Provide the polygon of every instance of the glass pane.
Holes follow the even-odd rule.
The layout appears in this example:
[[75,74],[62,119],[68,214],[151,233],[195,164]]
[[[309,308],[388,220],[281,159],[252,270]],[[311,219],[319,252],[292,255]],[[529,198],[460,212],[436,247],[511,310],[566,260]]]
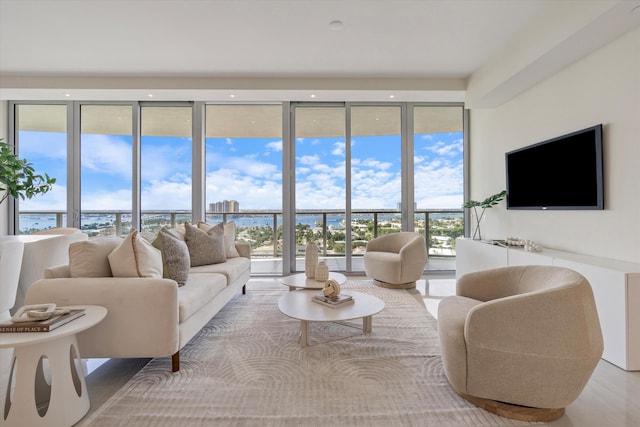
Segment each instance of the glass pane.
[[128,234],[131,227],[132,195],[132,106],[82,105],[81,110],[81,208],[80,228],[91,237],[108,236],[122,236]]
[[17,134],[18,154],[20,159],[24,159],[33,164],[36,174],[42,175],[46,174],[57,179],[49,193],[38,195],[30,199],[18,200],[19,210],[17,229],[19,234],[28,234],[40,230],[66,226],[67,192],[67,105],[16,105],[17,119]]
[[143,106],[141,110],[141,230],[146,231],[156,231],[165,226],[173,227],[186,221],[192,221],[192,112],[191,106],[179,107],[159,107]]
[[214,224],[223,221],[236,223],[236,240],[250,243],[252,258],[252,273],[279,274],[282,270],[282,105],[206,105],[206,182],[207,222]]
[[351,113],[352,132],[351,149],[351,191],[352,213],[352,250],[353,256],[352,271],[365,271],[362,259],[367,243],[372,237],[401,231],[402,227],[400,210],[401,206],[401,108],[396,106],[362,106],[352,108]]
[[429,260],[427,270],[455,270],[455,238],[463,235],[463,212],[461,208],[463,201],[463,107],[435,107],[421,106],[414,108],[414,194],[416,206],[415,219],[415,230],[424,234],[428,242]]
[[327,262],[331,271],[345,271],[346,202],[345,165],[345,109],[341,107],[297,107],[295,114],[295,168],[296,232],[296,271],[304,271],[304,263],[305,247],[309,241],[314,241],[318,244],[321,259]]

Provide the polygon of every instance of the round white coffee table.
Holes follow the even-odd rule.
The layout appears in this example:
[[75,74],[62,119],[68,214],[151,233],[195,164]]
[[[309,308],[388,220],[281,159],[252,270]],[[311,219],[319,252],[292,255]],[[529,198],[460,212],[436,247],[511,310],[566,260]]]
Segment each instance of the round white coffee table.
[[[6,400],[4,410],[0,416],[7,414],[2,425],[7,427],[16,426],[44,427],[49,426],[72,426],[87,413],[90,403],[82,367],[76,335],[102,321],[108,312],[106,308],[94,305],[68,306],[74,309],[83,307],[86,311],[84,315],[50,332],[34,332],[4,333],[0,334],[0,348],[15,348],[9,381],[16,384],[11,398]],[[37,408],[36,401],[35,385],[39,377],[43,375],[41,358],[48,358],[50,374],[50,394],[48,406],[44,408]]]
[[[323,289],[325,281],[319,281],[307,278],[305,273],[299,273],[284,277],[280,279],[281,284],[288,286],[289,290],[302,289]],[[346,276],[340,273],[334,272],[329,272],[329,279],[335,280],[341,286],[346,283]]]
[[334,308],[325,306],[314,302],[311,299],[313,295],[317,294],[317,291],[303,290],[302,291],[290,292],[286,293],[279,299],[278,306],[280,311],[284,314],[290,317],[301,321],[299,342],[302,347],[308,347],[308,322],[337,322],[361,318],[363,319],[363,333],[369,333],[372,331],[372,316],[383,310],[385,306],[384,302],[379,298],[363,293],[352,291],[344,292],[353,296],[354,302],[346,305]]

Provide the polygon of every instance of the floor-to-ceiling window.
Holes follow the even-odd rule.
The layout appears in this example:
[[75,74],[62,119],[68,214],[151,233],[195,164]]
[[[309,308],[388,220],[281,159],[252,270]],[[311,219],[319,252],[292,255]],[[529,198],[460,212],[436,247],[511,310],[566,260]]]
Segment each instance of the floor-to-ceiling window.
[[26,233],[56,226],[77,226],[92,236],[125,234],[133,227],[147,232],[189,221],[236,221],[238,240],[251,243],[254,273],[277,274],[302,271],[306,242],[315,241],[334,271],[363,272],[362,257],[366,243],[377,235],[404,230],[416,230],[428,237],[429,270],[453,269],[455,237],[463,234],[463,106],[408,103],[319,103],[227,104],[143,102],[115,103],[81,102],[41,103],[9,103],[16,114],[11,141],[19,142],[19,154],[35,164],[37,171],[47,172],[58,180],[51,193],[18,204],[16,232]]
[[13,141],[17,143],[19,157],[31,163],[38,174],[42,175],[46,174],[55,178],[56,182],[48,193],[29,199],[16,201],[18,206],[18,215],[16,215],[16,232],[26,234],[47,228],[62,227],[67,223],[67,189],[68,181],[67,176],[68,156],[68,105],[46,104],[19,104],[14,107],[16,136]]
[[131,105],[80,105],[80,228],[91,237],[97,236],[126,235],[131,228],[132,208],[132,161],[133,157],[132,114],[133,109]]
[[206,105],[206,158],[205,193],[207,222],[234,221],[236,226],[236,239],[251,244],[252,273],[282,274],[282,165],[283,161],[282,104],[264,105]]
[[140,113],[141,130],[140,169],[140,185],[141,231],[155,231],[164,226],[172,226],[192,220],[192,106],[142,105]]
[[294,135],[295,177],[295,240],[296,270],[304,270],[302,262],[307,244],[312,241],[318,245],[321,257],[329,262],[329,268],[335,270],[344,270],[346,253],[346,162],[345,158],[346,140],[345,107],[341,105],[301,105],[295,107]]
[[361,257],[364,253],[368,241],[377,236],[401,231],[403,227],[402,220],[402,154],[401,107],[397,105],[389,106],[352,106],[351,111],[351,154],[350,158],[351,230],[352,271],[364,271]]
[[463,179],[464,175],[463,156],[464,139],[463,126],[463,109],[458,106],[415,106],[413,110],[414,179],[415,219],[415,230],[423,233],[428,241],[429,256],[435,259],[455,256],[455,238],[462,235],[464,226],[463,213],[460,209],[463,203],[464,190]]

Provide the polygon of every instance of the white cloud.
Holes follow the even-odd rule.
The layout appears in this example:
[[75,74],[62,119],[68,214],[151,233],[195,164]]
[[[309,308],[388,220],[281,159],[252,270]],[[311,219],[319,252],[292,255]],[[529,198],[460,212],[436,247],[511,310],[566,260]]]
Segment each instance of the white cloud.
[[185,179],[181,182],[174,182],[163,180],[154,180],[149,184],[144,186],[141,191],[141,202],[142,210],[190,210],[192,205],[191,190],[191,180]]
[[386,170],[392,167],[393,165],[392,163],[388,162],[382,162],[378,160],[369,158],[366,158],[362,163],[363,166],[379,170]]
[[206,177],[206,203],[208,204],[223,200],[238,200],[241,209],[282,209],[282,197],[281,174],[278,172],[273,174],[269,177],[262,177],[262,179],[258,179],[259,177],[241,174],[239,170],[222,169],[208,173]]
[[305,155],[298,158],[299,163],[305,165],[314,165],[318,163],[320,159],[318,155]]
[[275,141],[267,143],[266,146],[267,149],[276,152],[282,152],[282,140],[278,141]]
[[346,144],[343,142],[335,142],[331,154],[342,157],[345,156],[345,152]]
[[82,168],[106,174],[124,176],[130,178],[132,173],[132,148],[130,143],[119,138],[105,135],[84,135],[82,140],[81,149],[81,162]]
[[223,170],[229,173],[238,173],[233,171],[235,171],[255,177],[270,178],[273,174],[277,172],[277,166],[271,163],[259,161],[249,157],[236,157],[234,158],[225,159]]

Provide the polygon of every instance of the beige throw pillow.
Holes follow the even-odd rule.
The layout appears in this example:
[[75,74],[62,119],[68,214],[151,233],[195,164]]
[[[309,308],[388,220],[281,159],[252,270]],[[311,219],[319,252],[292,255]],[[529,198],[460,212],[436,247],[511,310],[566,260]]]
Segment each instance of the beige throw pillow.
[[[235,246],[236,226],[235,222],[231,221],[224,224],[224,242],[226,258],[231,258],[240,256]],[[199,222],[198,227],[203,230],[206,231],[210,230],[213,227],[205,222]]]
[[185,242],[166,230],[160,230],[159,235],[162,242],[162,253],[164,277],[175,280],[180,287],[186,284],[189,276],[190,264],[190,257],[188,248]]
[[191,261],[191,267],[196,266],[213,264],[225,262],[226,258],[224,243],[224,228],[222,223],[212,227],[206,232],[199,228],[188,223],[185,223],[185,241],[188,248]]
[[72,278],[83,277],[111,277],[112,273],[108,258],[108,255],[123,242],[123,238],[113,237],[111,238],[101,238],[71,243],[69,247],[69,259],[70,275]]
[[110,253],[108,257],[110,266],[114,277],[137,277],[162,278],[162,256],[160,250],[154,247],[147,241],[139,236],[139,234],[136,230],[132,230],[122,243]]

